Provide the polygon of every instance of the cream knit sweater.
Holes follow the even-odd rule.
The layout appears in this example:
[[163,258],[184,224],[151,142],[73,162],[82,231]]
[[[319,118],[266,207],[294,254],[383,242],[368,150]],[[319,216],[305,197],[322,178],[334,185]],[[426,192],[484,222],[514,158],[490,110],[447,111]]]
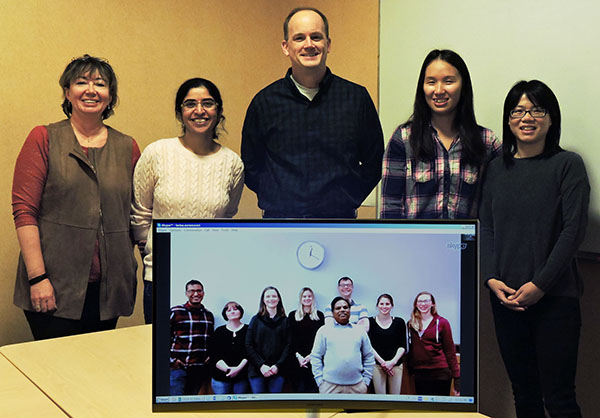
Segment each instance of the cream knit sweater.
[[158,140],[147,147],[142,154],[136,166],[134,174],[134,200],[132,206],[131,223],[135,241],[148,240],[144,252],[144,280],[152,280],[152,251],[150,231],[152,218],[231,218],[236,214],[244,183],[243,164],[239,156],[231,150],[223,146],[214,154],[206,156],[199,156],[185,148],[177,137]]

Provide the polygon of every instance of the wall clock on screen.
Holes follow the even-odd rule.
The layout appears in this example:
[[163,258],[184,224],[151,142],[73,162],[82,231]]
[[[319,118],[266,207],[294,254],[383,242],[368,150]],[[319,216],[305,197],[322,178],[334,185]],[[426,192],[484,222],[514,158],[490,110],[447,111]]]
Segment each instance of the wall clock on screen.
[[300,265],[304,268],[312,270],[317,268],[323,263],[325,256],[325,251],[324,247],[320,244],[314,241],[306,241],[299,245],[297,252],[297,258]]

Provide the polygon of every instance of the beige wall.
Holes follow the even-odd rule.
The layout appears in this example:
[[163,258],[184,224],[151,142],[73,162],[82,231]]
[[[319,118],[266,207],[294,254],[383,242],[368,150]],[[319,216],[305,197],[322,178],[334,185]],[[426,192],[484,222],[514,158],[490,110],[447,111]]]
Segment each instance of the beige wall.
[[[11,213],[10,192],[15,159],[26,136],[33,126],[61,120],[61,94],[57,80],[70,58],[86,53],[108,58],[119,76],[121,104],[108,122],[116,128],[134,136],[142,149],[157,138],[178,135],[178,126],[173,115],[172,104],[177,86],[189,77],[202,76],[213,80],[220,88],[224,98],[228,135],[223,139],[226,145],[239,152],[241,126],[247,105],[258,90],[284,74],[288,64],[280,50],[281,24],[288,11],[301,2],[286,0],[222,0],[211,2],[192,0],[158,0],[146,1],[98,0],[93,2],[22,0],[0,0],[0,139],[4,150],[0,155],[0,263],[0,345],[31,340],[31,335],[21,312],[11,303],[18,248]],[[378,0],[302,1],[300,4],[317,6],[330,18],[332,49],[328,63],[337,74],[366,86],[377,103],[378,90]],[[584,323],[578,385],[582,405],[590,417],[598,402],[592,383],[597,376],[597,364],[594,357],[599,338],[594,326],[600,318],[596,302],[600,296],[599,286],[591,280],[599,275],[599,264],[587,263],[583,271],[587,287],[583,300]],[[494,417],[510,416],[512,398],[496,347],[488,304],[484,291],[482,302],[482,411]],[[259,217],[254,194],[245,189],[239,217]],[[120,320],[119,326],[142,324],[141,303],[137,304],[134,316]],[[362,208],[361,216],[374,216],[373,208]]]
[[[219,86],[224,100],[227,133],[222,142],[239,153],[241,128],[247,106],[256,92],[285,73],[289,63],[281,51],[282,23],[289,10],[299,5],[317,6],[329,17],[332,48],[328,63],[335,73],[366,86],[377,103],[378,45],[378,0],[314,1],[268,0],[221,0],[217,1],[177,0],[128,1],[118,0],[76,1],[2,0],[0,4],[0,44],[2,48],[0,59],[0,129],[3,151],[0,156],[0,233],[3,238],[0,244],[0,345],[31,340],[31,334],[21,311],[12,304],[12,299],[18,247],[12,219],[10,193],[15,159],[26,136],[34,126],[63,119],[58,78],[71,58],[87,53],[108,59],[118,75],[120,103],[114,115],[107,122],[112,126],[136,138],[141,148],[158,139],[179,134],[179,127],[174,118],[172,105],[177,88],[187,78],[198,76],[209,78]],[[259,217],[254,194],[245,189],[238,217]],[[134,316],[119,320],[119,326],[142,324],[140,294]],[[373,208],[363,208],[360,216],[374,216]]]

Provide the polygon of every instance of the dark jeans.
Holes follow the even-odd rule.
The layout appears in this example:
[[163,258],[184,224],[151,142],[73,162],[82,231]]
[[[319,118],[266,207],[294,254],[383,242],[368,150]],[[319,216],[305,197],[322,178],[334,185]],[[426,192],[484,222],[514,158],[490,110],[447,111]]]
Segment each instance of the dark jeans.
[[115,328],[117,324],[118,318],[115,318],[101,321],[99,301],[100,297],[100,282],[88,283],[88,286],[81,318],[77,320],[62,318],[47,313],[35,312],[25,310],[24,312],[35,340],[42,340],[99,331],[110,330]]
[[552,418],[573,417],[582,417],[575,395],[575,379],[581,323],[579,300],[575,298],[548,296],[543,297],[540,301],[523,312],[516,312],[503,307],[492,293],[491,301],[499,348],[512,385],[517,418],[545,418],[544,406]]
[[249,382],[253,393],[281,393],[283,389],[284,381],[283,376],[279,375],[274,375],[266,378],[262,376],[253,377],[249,377]]
[[143,292],[143,309],[144,319],[146,324],[152,324],[153,308],[153,282],[151,281],[143,280],[144,287]]
[[249,383],[246,377],[236,381],[229,381],[225,382],[216,380],[213,378],[211,381],[212,391],[213,389],[214,394],[242,394],[249,393]]
[[198,395],[202,386],[208,379],[208,371],[206,366],[194,366],[190,367],[177,369],[171,369],[170,376],[170,396],[187,395]]

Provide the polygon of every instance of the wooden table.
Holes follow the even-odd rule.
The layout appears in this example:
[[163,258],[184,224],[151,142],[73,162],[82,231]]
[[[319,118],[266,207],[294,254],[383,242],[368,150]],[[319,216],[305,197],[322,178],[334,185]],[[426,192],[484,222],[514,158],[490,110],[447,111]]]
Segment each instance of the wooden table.
[[[28,378],[44,393],[70,417],[124,417],[171,416],[171,413],[152,413],[151,382],[151,326],[147,325],[76,336],[18,344],[0,347],[0,352],[13,364]],[[251,418],[268,417],[304,418],[308,416],[323,418],[344,416],[378,418],[417,416],[421,418],[452,418],[485,417],[476,413],[443,413],[369,412],[352,414],[327,412],[308,414],[304,412],[280,412],[251,411],[243,412],[218,412],[218,418],[240,417]],[[214,417],[216,412],[176,414],[180,417]],[[31,403],[29,396],[19,393],[15,397],[17,403]],[[52,416],[39,411],[34,415]],[[5,409],[1,397],[0,408]],[[10,416],[28,416],[23,414],[13,414]],[[31,391],[36,387],[30,383]]]
[[0,354],[0,416],[13,417],[28,417],[63,418],[68,417],[56,405],[10,362]]

